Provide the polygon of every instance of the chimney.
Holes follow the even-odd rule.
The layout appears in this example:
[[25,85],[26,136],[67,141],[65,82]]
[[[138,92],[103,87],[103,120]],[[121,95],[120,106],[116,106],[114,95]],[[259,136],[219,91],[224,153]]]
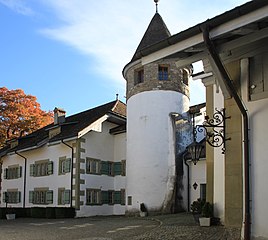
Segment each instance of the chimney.
[[65,110],[58,108],[55,107],[54,112],[54,125],[55,125],[65,122],[65,114],[66,114]]

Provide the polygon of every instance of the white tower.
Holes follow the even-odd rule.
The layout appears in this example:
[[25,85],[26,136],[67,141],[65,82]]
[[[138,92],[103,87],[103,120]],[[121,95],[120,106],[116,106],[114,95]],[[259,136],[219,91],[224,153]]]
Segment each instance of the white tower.
[[178,69],[175,63],[179,56],[174,56],[167,58],[142,66],[141,61],[142,52],[145,48],[165,39],[170,37],[170,33],[160,15],[156,12],[147,29],[130,63],[126,65],[123,71],[123,75],[127,82],[127,160],[126,173],[127,179],[126,194],[127,198],[126,205],[126,214],[137,213],[140,209],[140,204],[144,203],[149,213],[164,212],[170,212],[174,203],[175,187],[176,183],[175,158],[175,151],[176,145],[175,134],[174,113],[182,114],[188,111],[189,107],[189,93],[188,80],[192,70],[190,66],[183,69]]

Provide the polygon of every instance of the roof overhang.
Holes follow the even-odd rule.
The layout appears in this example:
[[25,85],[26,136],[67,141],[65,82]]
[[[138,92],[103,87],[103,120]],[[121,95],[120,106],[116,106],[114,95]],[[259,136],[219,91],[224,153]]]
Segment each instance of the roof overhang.
[[[186,56],[181,58],[178,63],[178,65],[183,66],[202,59],[203,57],[207,55],[202,32],[202,28],[206,26],[211,30],[209,30],[210,38],[222,44],[227,42],[231,39],[233,40],[258,32],[260,29],[260,24],[267,25],[268,17],[268,2],[254,1],[239,7],[214,18],[206,21],[173,36],[150,47],[146,48],[141,51],[142,56],[141,61],[142,65],[143,65],[180,53],[188,53],[179,55]],[[256,7],[255,11],[253,7]],[[264,37],[263,35],[258,37]],[[266,28],[264,25],[263,29]]]

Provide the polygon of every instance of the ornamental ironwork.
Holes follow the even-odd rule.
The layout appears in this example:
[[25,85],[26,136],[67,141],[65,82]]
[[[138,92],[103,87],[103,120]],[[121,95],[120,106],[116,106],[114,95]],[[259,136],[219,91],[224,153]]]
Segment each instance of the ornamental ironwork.
[[226,141],[231,139],[229,138],[225,138],[225,123],[226,119],[230,119],[230,117],[226,117],[225,114],[225,110],[224,108],[220,110],[216,108],[212,118],[209,118],[209,116],[206,116],[204,121],[202,125],[196,125],[195,130],[195,135],[197,132],[201,133],[205,133],[207,143],[211,146],[214,147],[221,147],[222,145],[222,154],[224,154],[226,149],[225,146]]

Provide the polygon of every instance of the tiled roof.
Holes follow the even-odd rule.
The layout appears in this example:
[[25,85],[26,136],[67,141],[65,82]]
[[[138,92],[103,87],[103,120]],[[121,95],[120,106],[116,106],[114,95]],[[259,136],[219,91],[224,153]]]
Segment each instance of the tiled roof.
[[152,45],[165,39],[171,36],[171,35],[167,27],[159,13],[156,13],[152,19],[140,43],[137,48],[135,53],[131,61],[131,62],[141,58],[140,53],[141,50]]
[[[77,137],[78,133],[97,120],[107,114],[111,116],[115,116],[121,119],[124,124],[126,121],[126,105],[120,101],[116,100],[100,106],[87,110],[71,116],[65,118],[65,122],[58,125],[51,124],[32,133],[26,136],[19,138],[19,143],[17,147],[10,149],[9,147],[5,147],[0,150],[0,156],[2,156],[9,152],[12,152],[33,147],[37,147],[49,142],[52,142],[70,138]],[[50,139],[49,138],[49,130],[55,126],[61,126],[61,132],[57,135]]]

